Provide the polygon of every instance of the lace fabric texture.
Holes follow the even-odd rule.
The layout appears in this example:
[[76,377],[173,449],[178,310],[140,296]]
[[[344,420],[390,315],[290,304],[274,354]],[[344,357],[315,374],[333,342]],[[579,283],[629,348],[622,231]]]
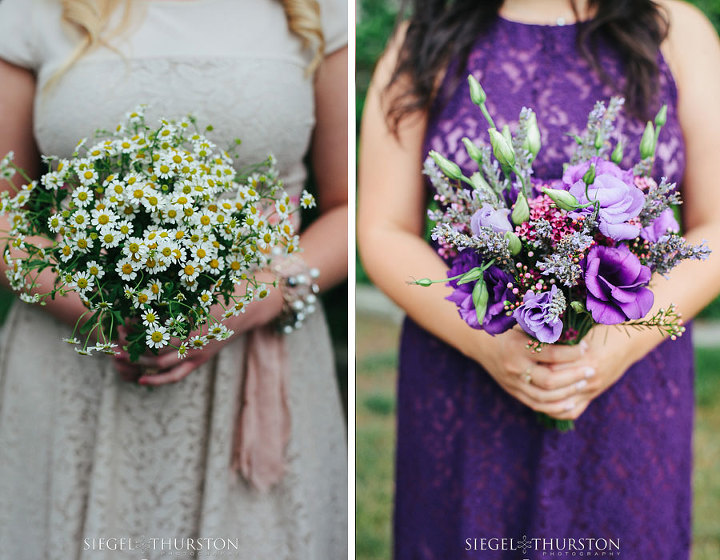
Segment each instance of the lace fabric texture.
[[[480,366],[406,319],[402,336],[398,393],[398,436],[394,555],[398,559],[446,560],[456,558],[507,560],[548,558],[552,543],[523,550],[516,545],[524,539],[556,539],[555,557],[571,554],[569,539],[612,539],[619,542],[622,557],[670,560],[688,559],[690,547],[691,438],[693,413],[693,363],[690,330],[676,342],[665,342],[631,367],[616,384],[593,402],[576,423],[575,431],[563,434],[541,428],[531,410],[504,392]],[[455,82],[456,65],[451,65],[430,118],[425,145],[471,169],[460,139],[487,139],[486,123],[468,95],[464,76],[471,71],[487,91],[489,108],[498,126],[514,123],[523,105],[535,109],[544,144],[534,169],[540,179],[558,178],[575,142],[564,132],[581,132],[596,100],[607,100],[616,92],[602,81],[575,48],[576,27],[529,25],[498,19],[473,47],[466,72]],[[664,60],[660,57],[661,78],[656,109],[663,103],[668,103],[668,122],[661,135],[654,175],[680,182],[684,168],[684,145],[677,117],[675,83]],[[625,166],[637,160],[637,148],[645,123],[625,113],[617,126],[626,139]],[[622,82],[622,61],[610,47],[602,44],[599,52],[605,70],[614,83]],[[515,539],[515,547],[491,549],[482,539]]]
[[[257,559],[340,558],[347,556],[347,448],[328,332],[321,312],[310,318],[303,328],[287,337],[291,431],[285,478],[267,493],[255,491],[229,466],[246,360],[246,336],[238,335],[215,358],[178,383],[151,390],[121,381],[107,358],[79,356],[61,340],[72,330],[36,308],[17,303],[3,328],[0,357],[0,549],[6,558],[80,560],[184,557]],[[241,137],[238,166],[263,159],[270,151],[276,156],[288,193],[299,195],[306,175],[302,162],[314,123],[313,81],[303,75],[310,56],[289,32],[280,3],[266,1],[202,0],[198,2],[147,2],[144,18],[116,45],[123,56],[101,48],[77,62],[56,86],[45,91],[42,84],[72,48],[59,23],[58,2],[3,0],[0,6],[0,56],[34,69],[40,82],[35,103],[35,135],[42,152],[68,157],[80,137],[91,136],[96,128],[111,128],[139,103],[146,103],[148,121],[194,114],[201,125],[213,124],[210,138],[223,148]],[[333,0],[324,1],[328,39],[334,48],[341,46],[346,19]],[[223,539],[240,544],[235,548],[193,550],[180,539]],[[100,538],[125,539],[134,550],[98,550]],[[159,539],[176,539],[181,550],[163,548]],[[3,22],[26,20],[32,25],[4,29]]]

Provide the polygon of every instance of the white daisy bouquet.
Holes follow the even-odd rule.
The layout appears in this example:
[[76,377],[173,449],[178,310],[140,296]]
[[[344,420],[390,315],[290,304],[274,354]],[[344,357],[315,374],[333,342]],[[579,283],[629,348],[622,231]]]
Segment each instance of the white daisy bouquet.
[[[0,193],[0,213],[8,216],[10,225],[3,254],[10,283],[24,301],[41,303],[74,290],[87,307],[69,341],[82,355],[98,351],[114,354],[120,326],[127,327],[127,350],[132,361],[148,350],[155,353],[170,343],[183,358],[190,349],[200,349],[211,339],[224,339],[233,334],[222,321],[243,312],[249,303],[267,296],[269,287],[256,279],[256,272],[269,266],[271,260],[298,250],[298,238],[290,216],[297,210],[282,187],[273,158],[236,172],[230,152],[220,150],[200,132],[193,116],[177,121],[161,119],[157,128],[148,127],[140,107],[112,132],[97,131],[102,140],[89,147],[83,139],[70,159],[44,158],[50,168],[37,183],[14,164],[12,152],[0,160],[0,178],[10,181],[17,172],[28,182],[20,188]],[[48,268],[56,275],[53,287],[38,285],[39,275]],[[310,195],[304,192],[300,205],[308,207],[315,203]],[[209,312],[218,303],[224,314],[218,319]]]

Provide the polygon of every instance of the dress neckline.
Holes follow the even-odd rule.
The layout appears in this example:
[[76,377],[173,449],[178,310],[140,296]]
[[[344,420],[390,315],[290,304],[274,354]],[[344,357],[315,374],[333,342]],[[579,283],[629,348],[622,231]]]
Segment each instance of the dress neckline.
[[531,28],[548,29],[566,29],[575,30],[581,21],[577,21],[568,23],[557,23],[553,24],[524,22],[508,18],[499,14],[497,16],[499,21],[507,24]]

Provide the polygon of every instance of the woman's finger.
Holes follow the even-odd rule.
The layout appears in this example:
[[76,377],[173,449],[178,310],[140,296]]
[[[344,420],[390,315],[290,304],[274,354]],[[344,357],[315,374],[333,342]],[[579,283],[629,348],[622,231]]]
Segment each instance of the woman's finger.
[[548,415],[560,420],[575,420],[580,417],[582,413],[586,410],[592,399],[580,399],[574,403],[574,406],[569,407],[565,410],[548,414]]
[[191,359],[184,359],[181,363],[169,370],[162,373],[151,375],[144,375],[138,379],[138,383],[142,385],[155,386],[178,382],[188,376],[193,370],[197,368],[200,364]]
[[140,356],[137,363],[141,366],[147,368],[154,368],[159,370],[163,370],[173,368],[188,359],[182,359],[177,356],[177,351],[161,354],[156,356],[148,355]]
[[521,389],[532,401],[538,405],[552,404],[561,402],[576,396],[589,392],[588,383],[584,378],[574,383],[554,390],[546,390],[536,387],[531,384],[523,383]]
[[136,366],[130,364],[116,359],[114,362],[114,367],[117,372],[124,381],[134,382],[138,380],[142,373],[140,369]]
[[585,341],[581,341],[578,345],[565,345],[555,344],[542,347],[534,356],[535,361],[547,364],[555,364],[572,363],[580,360],[587,352],[588,346]]
[[530,363],[518,377],[525,382],[546,391],[552,391],[569,387],[574,386],[581,382],[586,382],[595,375],[595,369],[587,365],[559,370],[549,368],[545,365],[534,363]]

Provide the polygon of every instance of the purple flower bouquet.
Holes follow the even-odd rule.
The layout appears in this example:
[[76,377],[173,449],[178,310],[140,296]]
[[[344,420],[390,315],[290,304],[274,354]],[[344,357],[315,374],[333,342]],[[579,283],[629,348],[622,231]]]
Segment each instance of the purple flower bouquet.
[[[435,225],[431,233],[440,253],[451,264],[446,280],[419,279],[413,283],[424,286],[444,281],[455,290],[447,299],[455,303],[465,323],[495,336],[517,325],[531,337],[530,346],[539,351],[544,344],[578,344],[595,324],[657,328],[674,339],[684,332],[681,318],[672,305],[649,316],[655,300],[650,285],[654,273],[665,275],[683,259],[705,259],[710,251],[703,245],[691,246],[680,234],[673,207],[681,202],[675,185],[651,177],[658,135],[666,120],[666,106],[646,128],[640,144],[640,160],[631,170],[620,167],[623,156],[622,142],[614,142],[614,122],[624,100],[616,96],[607,103],[597,102],[583,134],[576,136],[576,151],[560,179],[543,183],[532,178],[532,164],[542,145],[534,112],[523,107],[514,137],[507,126],[499,132],[485,106],[486,96],[479,83],[470,75],[470,96],[489,124],[490,146],[480,146],[466,137],[462,140],[469,156],[479,168],[468,178],[457,164],[432,151],[425,163],[425,170],[436,190],[436,207],[428,212]],[[565,431],[573,428],[573,422],[540,415],[544,425]]]

